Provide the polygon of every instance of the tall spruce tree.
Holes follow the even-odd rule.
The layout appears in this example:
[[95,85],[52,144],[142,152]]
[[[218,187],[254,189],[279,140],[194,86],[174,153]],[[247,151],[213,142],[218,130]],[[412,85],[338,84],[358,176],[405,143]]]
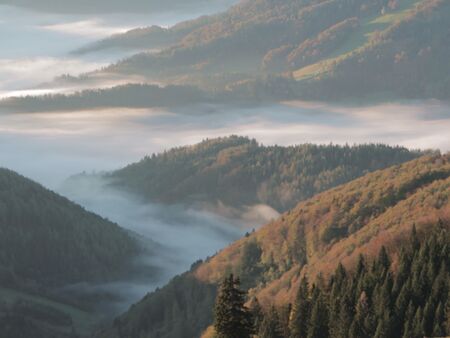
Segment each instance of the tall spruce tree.
[[275,307],[273,305],[269,312],[265,316],[258,333],[258,338],[284,338],[282,332],[282,328],[281,328],[279,315]]
[[366,320],[371,317],[367,295],[365,291],[363,291],[360,296],[357,303],[356,308],[355,315],[353,319],[352,323],[350,327],[349,338],[360,338],[369,337],[370,327],[366,327],[367,323]]
[[260,328],[265,317],[263,309],[260,304],[257,298],[253,298],[251,304],[250,309],[251,307],[251,312],[253,320],[253,324],[255,332],[259,332]]
[[253,333],[253,325],[250,311],[245,306],[245,302],[246,292],[240,290],[240,283],[239,279],[230,274],[230,276],[224,279],[220,287],[215,306],[215,318],[214,327],[218,338],[249,338]]
[[309,286],[308,281],[305,275],[301,280],[300,285],[295,302],[293,307],[290,325],[291,334],[290,335],[291,338],[306,338],[308,331],[308,323],[310,319],[311,307],[311,302],[309,292]]
[[316,294],[317,295],[313,296],[314,304],[311,311],[311,315],[308,327],[308,333],[307,338],[329,338],[328,308],[324,295],[320,289],[316,288]]

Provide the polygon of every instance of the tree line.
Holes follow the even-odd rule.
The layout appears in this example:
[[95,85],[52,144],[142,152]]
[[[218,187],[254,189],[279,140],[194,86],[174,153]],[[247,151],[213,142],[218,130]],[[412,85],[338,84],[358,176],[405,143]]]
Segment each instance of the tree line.
[[148,201],[170,203],[205,201],[210,202],[220,201],[227,205],[238,207],[255,204],[267,204],[281,212],[291,209],[299,202],[338,185],[348,182],[367,173],[411,160],[424,154],[420,152],[379,144],[367,144],[350,146],[305,144],[287,147],[279,146],[265,146],[245,137],[232,136],[207,140],[195,145],[172,149],[160,154],[154,154],[124,168],[107,175],[118,187],[136,193]]

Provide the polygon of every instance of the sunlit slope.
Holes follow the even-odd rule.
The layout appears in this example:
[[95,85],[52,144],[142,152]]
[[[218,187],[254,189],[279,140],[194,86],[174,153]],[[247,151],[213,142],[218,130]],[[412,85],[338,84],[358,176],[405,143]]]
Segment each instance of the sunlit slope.
[[[296,46],[348,18],[359,17],[364,18],[380,12],[385,1],[376,0],[338,1],[296,1],[284,0],[276,1],[258,0],[256,1],[242,1],[222,14],[190,21],[166,30],[159,30],[153,27],[132,32],[109,41],[113,45],[130,43],[136,45],[136,34],[141,44],[148,48],[152,45],[157,48],[162,45],[170,45],[156,53],[141,53],[120,61],[105,70],[105,73],[138,74],[167,83],[186,83],[199,85],[204,88],[218,86],[223,89],[225,84],[231,84],[261,74],[262,61],[268,52],[283,46]],[[94,48],[101,48],[101,43]],[[106,42],[106,46],[112,46]]]
[[415,223],[419,229],[449,216],[450,168],[449,156],[443,157],[426,157],[384,170],[378,171],[339,187],[316,196],[300,204],[276,221],[267,225],[249,237],[237,242],[197,269],[196,274],[201,280],[216,281],[222,277],[221,273],[240,260],[242,249],[250,243],[255,242],[261,250],[261,256],[259,262],[265,271],[260,277],[264,285],[268,280],[265,273],[278,275],[277,280],[287,274],[292,273],[291,269],[300,268],[304,264],[308,274],[313,276],[320,272],[328,273],[341,261],[350,262],[363,252],[369,255],[378,253],[380,246],[385,245],[395,250],[395,244],[402,239],[403,233]]
[[115,36],[87,47],[78,52],[87,52],[118,47],[141,51],[102,69],[78,77],[64,76],[57,80],[58,84],[78,85],[97,79],[138,78],[143,82],[161,85],[130,85],[100,90],[88,90],[68,95],[58,94],[41,97],[10,98],[0,101],[0,107],[15,111],[53,111],[107,107],[139,107],[182,106],[198,103],[262,102],[302,99],[323,101],[354,100],[424,99],[429,98],[447,100],[450,96],[450,76],[447,70],[450,51],[448,32],[450,28],[450,3],[446,0],[306,0],[302,1],[280,0],[243,0],[223,13],[181,23],[169,28],[151,27],[133,30],[125,34]]
[[[329,275],[340,262],[351,269],[360,253],[370,258],[377,254],[383,244],[395,258],[414,224],[420,233],[427,232],[429,228],[439,223],[450,227],[450,156],[428,156],[410,162],[372,173],[354,181],[318,195],[301,203],[278,219],[228,247],[203,263],[196,264],[191,271],[175,279],[165,287],[149,295],[117,320],[111,329],[101,333],[98,337],[115,337],[139,334],[143,337],[153,337],[157,334],[161,337],[198,337],[211,322],[214,298],[210,293],[225,275],[232,272],[240,276],[244,286],[250,288],[250,294],[258,296],[262,304],[292,302],[300,275],[306,273],[313,278],[319,273]],[[199,305],[204,311],[193,320],[189,315]]]
[[380,33],[408,16],[413,14],[417,4],[424,1],[419,0],[405,0],[400,2],[398,7],[386,14],[381,14],[363,19],[358,29],[347,37],[345,42],[323,60],[313,64],[304,67],[293,72],[294,78],[300,80],[318,76],[332,70],[333,66],[340,61],[351,56],[359,51],[363,48],[370,45],[370,41],[374,34]]
[[305,97],[315,98],[336,99],[348,97],[402,97],[406,98],[421,97],[444,98],[448,96],[450,80],[447,69],[450,52],[448,33],[450,22],[450,2],[442,0],[427,0],[415,3],[409,2],[410,8],[380,16],[362,24],[359,32],[350,38],[349,42],[330,56],[323,60],[294,71],[294,77],[298,82]]

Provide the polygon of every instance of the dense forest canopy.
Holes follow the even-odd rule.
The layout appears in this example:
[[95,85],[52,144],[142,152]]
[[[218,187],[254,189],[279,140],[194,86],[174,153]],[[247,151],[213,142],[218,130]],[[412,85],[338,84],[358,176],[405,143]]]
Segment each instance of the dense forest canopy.
[[196,145],[177,148],[147,157],[120,170],[104,175],[116,186],[139,195],[148,201],[155,201],[169,203],[221,202],[227,205],[235,207],[258,204],[266,204],[280,211],[288,210],[300,201],[308,198],[319,192],[324,191],[370,172],[413,159],[421,155],[421,152],[407,150],[406,148],[372,144],[349,146],[307,144],[287,147],[277,146],[264,146],[246,137],[233,136],[222,138],[206,140]]
[[0,285],[15,288],[35,289],[55,287],[83,281],[105,281],[122,276],[129,268],[130,260],[139,252],[137,242],[124,230],[117,225],[85,210],[81,207],[33,182],[7,169],[0,169]]
[[[348,271],[355,272],[361,253],[370,267],[380,265],[373,262],[383,247],[392,262],[392,273],[398,274],[406,267],[399,267],[399,263],[403,262],[411,232],[415,226],[419,238],[426,238],[437,229],[450,229],[450,164],[448,156],[433,155],[422,158],[372,173],[300,203],[277,220],[248,235],[205,261],[193,265],[191,271],[174,279],[166,286],[150,294],[117,319],[111,328],[99,333],[98,337],[120,337],[139,333],[143,337],[168,337],[187,338],[199,336],[213,321],[214,300],[218,283],[231,273],[240,277],[242,287],[249,290],[249,298],[257,297],[262,307],[267,309],[273,305],[277,308],[287,307],[289,303],[294,303],[303,275],[307,275],[311,283],[320,278],[329,279],[340,263]],[[413,301],[410,312],[404,313],[405,319],[399,332],[432,332],[444,329],[440,325],[446,321],[438,321],[439,327],[430,327],[428,319],[422,321],[425,304],[437,300],[429,290]],[[367,285],[367,296],[374,301],[381,290],[376,285],[383,285],[388,275],[384,273],[377,274],[373,285]],[[414,272],[411,277],[426,277],[416,268],[428,259],[430,245],[425,244],[419,256],[414,258]],[[435,245],[435,249],[446,248],[438,254],[448,265],[448,236],[439,236],[440,246]],[[350,302],[356,302],[360,295],[350,277],[347,287],[338,290],[342,292],[355,292]],[[385,329],[385,317],[376,312],[374,316],[376,323],[370,330]],[[422,327],[409,327],[404,325],[418,312]],[[436,261],[431,264],[430,278],[441,273],[434,269],[440,262]],[[202,310],[200,316],[190,317],[199,306]],[[398,293],[390,293],[391,298],[397,303]],[[388,292],[398,292],[402,289],[397,285],[396,289],[388,288]],[[404,276],[398,275],[391,282],[401,281]],[[371,279],[371,268],[364,279]],[[431,283],[429,277],[419,282]],[[310,312],[318,315],[320,308]],[[438,294],[446,296],[441,289]]]
[[113,107],[133,108],[156,107],[175,107],[184,106],[201,102],[214,102],[217,97],[211,94],[192,86],[178,85],[170,85],[165,87],[161,87],[156,85],[134,84],[129,84],[106,89],[89,89],[81,91],[71,95],[59,94],[49,94],[38,96],[11,97],[0,100],[0,109],[13,112],[69,111]]
[[[449,243],[450,235],[447,228],[439,223],[421,243],[414,227],[409,240],[402,244],[402,249],[394,268],[394,257],[388,255],[383,246],[374,262],[368,263],[362,254],[354,271],[348,271],[340,264],[328,281],[320,278],[311,285],[307,277],[303,275],[295,300],[290,304],[280,308],[263,309],[256,298],[250,300],[250,309],[245,304],[245,291],[239,289],[239,280],[232,275],[224,279],[218,292],[215,308],[214,336],[224,338],[243,337],[253,337],[254,332],[258,338],[328,338],[364,338],[368,337],[385,338],[421,338],[425,336],[443,337],[450,334],[450,317],[447,312],[450,305],[449,288],[450,258]],[[202,338],[213,336],[212,332],[207,332]]]

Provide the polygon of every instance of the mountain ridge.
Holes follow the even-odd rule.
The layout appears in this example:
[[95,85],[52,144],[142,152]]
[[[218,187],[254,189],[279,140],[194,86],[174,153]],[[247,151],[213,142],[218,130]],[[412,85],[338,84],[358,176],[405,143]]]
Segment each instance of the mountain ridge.
[[[422,157],[400,165],[371,173],[356,180],[320,194],[298,205],[274,221],[234,243],[206,261],[197,263],[190,272],[176,278],[165,287],[149,295],[116,320],[113,327],[99,333],[98,337],[117,337],[117,329],[123,335],[140,332],[144,337],[152,337],[158,332],[159,337],[192,337],[200,335],[207,327],[203,323],[212,321],[212,313],[207,311],[194,323],[191,318],[189,324],[183,320],[184,313],[188,313],[198,297],[202,300],[202,308],[211,308],[215,297],[207,296],[222,278],[231,272],[239,276],[252,297],[257,296],[261,303],[283,305],[292,300],[302,272],[314,277],[321,272],[325,274],[330,273],[341,261],[351,270],[361,252],[370,260],[384,244],[393,256],[399,253],[401,244],[414,224],[420,234],[439,222],[450,227],[450,159],[448,154]],[[183,301],[183,307],[172,313],[174,290],[178,290],[175,300]],[[151,314],[158,306],[161,313],[157,318]],[[185,331],[168,330],[167,324]],[[185,325],[189,325],[193,328],[188,330]],[[146,326],[139,325],[146,321]]]
[[[164,47],[158,52],[149,53],[143,52],[109,66],[103,73],[144,75],[162,83],[195,85],[205,90],[212,88],[223,95],[227,93],[231,100],[237,100],[239,93],[248,99],[260,99],[264,97],[277,101],[292,98],[334,101],[353,99],[360,97],[409,98],[427,98],[448,99],[449,79],[441,70],[450,54],[447,35],[450,7],[445,0],[404,0],[367,2],[360,0],[355,3],[343,0],[290,2],[286,0],[272,2],[261,0],[255,2],[243,1],[221,14],[187,22],[162,31],[154,28],[141,29],[130,35],[144,36],[142,44],[154,42],[154,48]],[[169,41],[163,42],[164,36],[169,36]],[[278,83],[281,79],[285,82],[283,87]],[[233,58],[226,57],[233,51]],[[259,90],[265,94],[255,95]]]
[[265,146],[252,139],[239,136],[232,136],[205,140],[195,145],[171,149],[162,153],[147,156],[140,161],[115,171],[101,175],[114,187],[130,192],[148,202],[159,202],[172,204],[185,203],[192,205],[205,203],[211,205],[220,204],[234,208],[263,204],[282,212],[288,210],[300,201],[308,198],[319,192],[349,181],[368,172],[407,161],[422,155],[422,152],[399,147],[393,147],[381,144],[343,145],[323,145],[303,144],[292,146]]

